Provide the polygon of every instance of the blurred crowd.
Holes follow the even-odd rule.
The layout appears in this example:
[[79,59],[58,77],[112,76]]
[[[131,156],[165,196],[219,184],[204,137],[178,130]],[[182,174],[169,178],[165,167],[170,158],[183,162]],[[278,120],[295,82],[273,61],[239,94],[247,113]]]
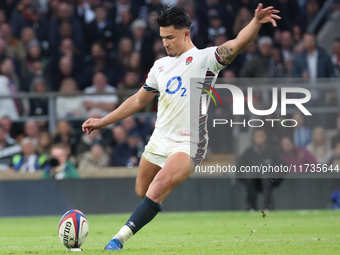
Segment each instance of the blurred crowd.
[[[250,147],[253,152],[252,156],[247,155],[246,160],[244,159],[246,152],[243,152],[239,159],[240,164],[245,161],[250,165],[258,165],[254,162],[260,160],[262,153],[265,158],[268,154],[264,153],[262,149],[269,148],[270,152],[276,151],[278,156],[272,162],[278,161],[278,158],[282,158],[285,165],[295,165],[305,167],[305,164],[327,164],[328,166],[332,165],[340,170],[340,114],[334,120],[336,127],[336,129],[329,133],[323,126],[316,126],[312,128],[306,125],[304,115],[300,112],[296,112],[292,115],[292,119],[296,121],[297,125],[292,128],[273,128],[268,126],[264,126],[260,128],[255,128],[252,137],[252,142]],[[260,129],[262,132],[254,132]]]
[[[0,2],[0,58],[1,90],[8,94],[14,94],[18,92],[29,92],[44,93],[48,91],[57,91],[68,94],[80,91],[86,93],[114,93],[119,90],[140,88],[155,60],[166,55],[160,38],[155,18],[163,3],[175,4],[184,6],[193,22],[191,33],[192,40],[198,48],[219,45],[228,40],[236,37],[239,31],[251,21],[258,0],[202,0],[196,1],[178,0],[5,0]],[[265,6],[271,4],[280,11],[281,18],[276,29],[270,24],[263,25],[258,36],[219,76],[224,77],[271,77],[275,78],[294,77],[339,77],[340,60],[340,39],[335,40],[334,45],[333,56],[329,56],[324,49],[318,47],[314,34],[307,33],[307,29],[322,7],[324,0],[278,0],[263,2]],[[90,97],[65,96],[56,102],[56,112],[58,116],[88,116],[91,109],[98,109],[104,114],[114,109],[123,99],[116,96]],[[34,99],[27,100],[7,100],[0,106],[10,105],[11,110],[8,114],[13,120],[20,116],[39,116],[48,114],[48,104],[46,99]],[[326,15],[315,29],[315,34],[319,31],[328,16]],[[316,59],[320,60],[312,68],[308,68],[308,62]],[[339,8],[336,0],[332,8]]]
[[132,167],[138,165],[145,145],[152,133],[155,122],[145,118],[140,118],[136,119],[131,116],[113,126],[110,126],[102,130],[95,130],[90,134],[77,134],[67,120],[59,120],[55,132],[51,134],[40,127],[38,122],[32,119],[26,122],[24,126],[24,132],[14,139],[11,136],[12,121],[7,115],[0,119],[0,170],[13,170],[23,172],[34,172],[37,170],[45,170],[42,178],[49,178],[53,177],[57,179],[70,178],[79,178],[76,168],[83,170],[91,170],[105,168],[111,166],[121,166]]
[[[305,121],[303,115],[299,112],[295,112],[292,117],[299,124],[287,132],[274,133],[273,129],[259,128],[254,129],[252,135],[251,144],[240,156],[237,161],[238,170],[242,167],[260,167],[264,166],[279,167],[286,166],[290,173],[320,173],[321,171],[331,173],[338,173],[340,170],[340,114],[336,119],[336,132],[329,136],[323,126],[317,126],[312,129],[305,125]],[[243,177],[239,180],[244,183],[246,187],[246,201],[248,210],[258,210],[257,194],[262,192],[264,195],[264,208],[269,209],[274,209],[273,191],[283,180],[284,174],[271,175],[271,178],[263,178],[263,173],[249,172],[238,177]]]
[[[12,129],[12,121],[17,120],[19,116],[44,116],[54,113],[58,118],[73,117],[101,117],[116,108],[126,97],[120,96],[119,91],[136,90],[142,86],[154,61],[166,55],[155,21],[158,12],[164,3],[184,6],[193,22],[191,37],[197,48],[216,46],[236,37],[240,30],[250,22],[258,2],[254,0],[95,0],[1,0],[0,6],[0,95],[14,95],[19,92],[34,92],[43,94],[49,91],[58,91],[64,94],[55,100],[55,112],[49,114],[48,99],[44,98],[16,99],[0,99],[0,165],[2,169],[12,168],[19,171],[32,171],[54,163],[48,159],[60,157],[59,168],[70,168],[71,173],[74,166],[80,167],[133,166],[138,164],[143,147],[153,130],[154,120],[147,118],[128,118],[113,127],[87,135],[79,132],[80,122],[63,120],[59,121],[54,135],[47,132],[48,122],[29,120],[21,128]],[[266,0],[261,2],[266,6],[272,5],[280,11],[281,20],[277,22],[277,29],[270,24],[263,25],[257,38],[242,52],[236,57],[232,64],[220,72],[220,77],[231,78],[317,78],[340,77],[340,38],[334,41],[332,57],[319,47],[315,36],[330,15],[323,18],[313,33],[308,33],[307,29],[323,6],[325,0]],[[320,93],[313,93],[311,102],[312,106],[332,105],[337,100],[331,90]],[[310,150],[321,154],[311,139],[320,131],[310,132],[309,142],[300,137],[294,138],[293,142],[304,141],[304,146],[311,143]],[[155,111],[158,99],[154,100],[144,111]],[[340,4],[335,0],[329,12],[340,8]],[[106,95],[89,95],[93,93],[111,93]],[[85,95],[68,95],[82,91]],[[319,125],[325,126],[321,116]]]

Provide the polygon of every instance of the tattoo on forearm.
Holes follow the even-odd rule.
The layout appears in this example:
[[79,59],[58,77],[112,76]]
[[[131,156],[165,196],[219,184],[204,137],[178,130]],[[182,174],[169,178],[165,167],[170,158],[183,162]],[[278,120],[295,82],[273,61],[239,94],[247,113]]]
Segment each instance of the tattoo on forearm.
[[218,53],[220,58],[223,63],[228,63],[230,59],[231,60],[232,60],[234,56],[233,52],[233,48],[229,47],[226,45],[221,45],[218,49]]

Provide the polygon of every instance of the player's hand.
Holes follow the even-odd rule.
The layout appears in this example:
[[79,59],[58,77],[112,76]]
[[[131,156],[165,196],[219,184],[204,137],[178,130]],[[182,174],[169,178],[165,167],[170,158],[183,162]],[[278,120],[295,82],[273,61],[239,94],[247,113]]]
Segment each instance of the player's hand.
[[259,3],[257,8],[255,11],[255,18],[262,24],[266,23],[271,22],[274,27],[278,26],[277,25],[275,19],[281,19],[281,17],[275,14],[280,12],[279,10],[275,10],[273,6],[270,6],[262,10],[263,6],[261,3]]
[[104,127],[100,119],[89,118],[89,119],[84,122],[82,126],[82,128],[83,132],[87,132],[87,134],[89,134],[94,130],[98,129],[102,129]]

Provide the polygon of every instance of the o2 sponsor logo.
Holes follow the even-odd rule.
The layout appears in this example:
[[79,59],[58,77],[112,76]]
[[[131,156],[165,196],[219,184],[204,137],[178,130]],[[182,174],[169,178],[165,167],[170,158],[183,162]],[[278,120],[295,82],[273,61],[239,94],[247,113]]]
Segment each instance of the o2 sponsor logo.
[[[168,80],[165,92],[169,94],[174,94],[179,91],[180,91],[181,95],[181,97],[186,97],[186,88],[184,87],[182,87],[182,80],[180,76],[175,76]],[[177,81],[177,86],[175,90],[170,90],[169,88],[172,83],[176,83]]]

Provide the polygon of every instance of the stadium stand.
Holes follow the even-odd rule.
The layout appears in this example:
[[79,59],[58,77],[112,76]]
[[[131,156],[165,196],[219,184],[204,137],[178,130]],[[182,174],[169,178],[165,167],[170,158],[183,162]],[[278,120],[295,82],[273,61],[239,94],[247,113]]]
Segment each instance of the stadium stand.
[[[115,108],[144,83],[147,73],[155,60],[166,55],[154,19],[163,2],[174,2],[185,7],[193,22],[191,34],[193,41],[198,48],[219,44],[228,39],[232,39],[250,20],[257,1],[209,0],[192,1],[96,0],[73,1],[55,0],[48,1],[30,0],[0,1],[0,118],[7,118],[14,123],[7,131],[7,137],[17,143],[27,136],[34,140],[36,149],[40,154],[49,155],[49,149],[52,144],[63,143],[70,147],[70,156],[76,166],[81,162],[93,161],[97,150],[104,150],[110,159],[110,163],[105,162],[99,167],[128,165],[133,155],[133,166],[138,165],[140,145],[146,143],[153,129],[157,101],[153,102],[131,119],[132,124],[126,124],[129,120],[107,128],[93,138],[82,134],[79,127],[83,120],[91,115],[99,117]],[[323,78],[339,75],[339,41],[332,31],[339,18],[339,6],[334,2],[319,0],[298,1],[294,0],[284,1],[274,1],[275,8],[280,9],[283,18],[275,29],[264,24],[259,35],[219,76],[227,79],[263,77],[288,79],[295,77],[313,76]],[[237,127],[227,133],[229,143],[220,151],[211,151],[206,161],[212,160],[235,163],[244,148],[249,145],[250,128],[242,130]],[[318,103],[311,106],[315,110],[321,112],[327,107],[327,114],[320,114],[320,124],[325,130],[326,134],[337,127],[334,121],[338,111],[339,88],[322,89]],[[308,32],[311,25],[316,26],[313,32],[318,40],[317,47],[322,54],[328,71],[306,74],[301,66],[305,63],[303,59],[306,49],[304,32]],[[260,88],[257,94],[259,104],[264,106],[265,93]],[[125,130],[125,141],[121,142],[117,136],[120,129]],[[307,128],[313,129],[316,124],[306,121]],[[118,155],[114,148],[119,148],[125,156]],[[39,142],[39,136],[44,136],[47,142]],[[118,159],[127,158],[124,162],[116,163]],[[104,93],[101,95],[88,95],[95,92]],[[138,142],[128,142],[134,138],[139,138]],[[105,102],[106,97],[112,104]],[[279,144],[277,139],[272,145]],[[271,1],[263,1],[265,5]],[[319,23],[313,24],[317,18]],[[334,65],[338,69],[334,73]],[[221,155],[226,155],[224,160]]]

